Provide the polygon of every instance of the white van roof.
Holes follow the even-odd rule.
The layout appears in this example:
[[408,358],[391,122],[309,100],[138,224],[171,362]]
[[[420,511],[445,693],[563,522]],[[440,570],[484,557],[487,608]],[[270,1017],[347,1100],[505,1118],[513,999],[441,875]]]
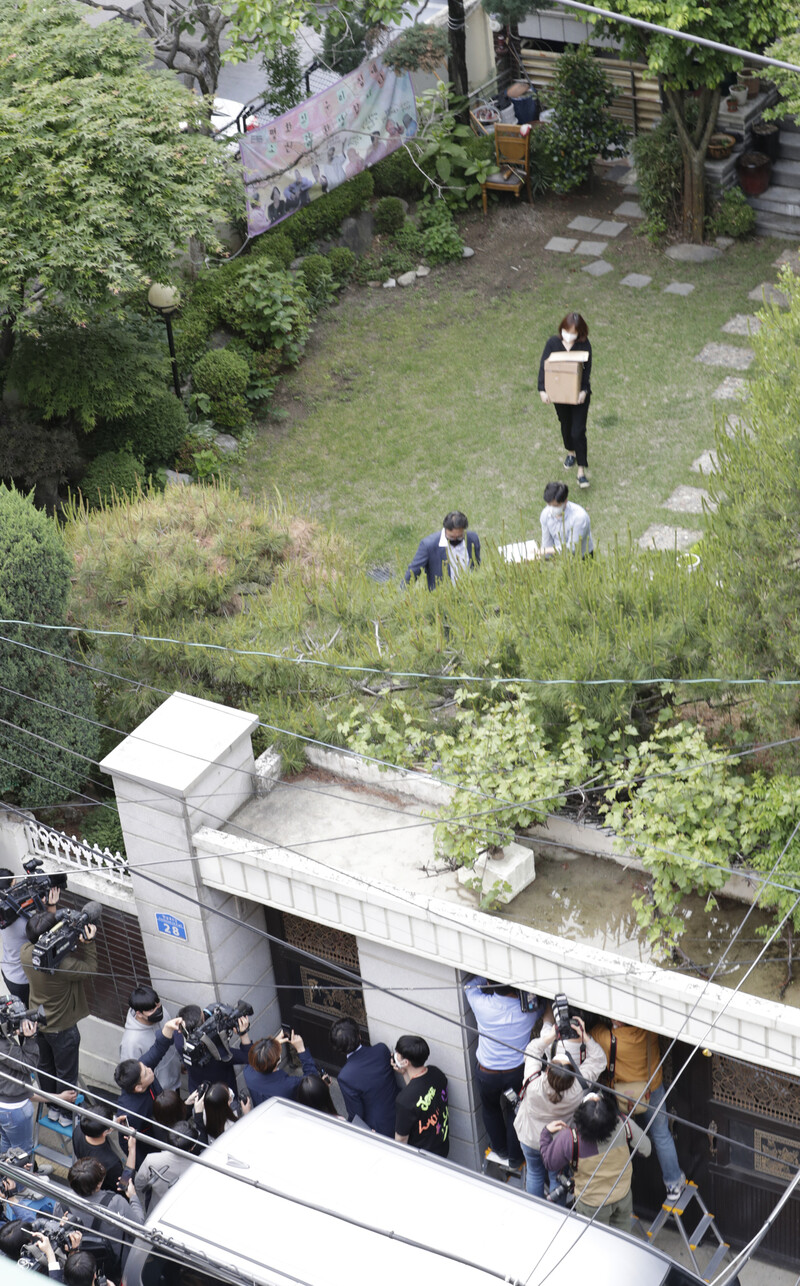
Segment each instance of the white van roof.
[[[283,1099],[271,1099],[221,1136],[206,1154],[230,1168],[232,1177],[193,1165],[151,1212],[145,1225],[208,1259],[211,1273],[216,1262],[269,1286],[357,1286],[361,1283],[399,1281],[442,1286],[485,1286],[498,1278],[540,1286],[545,1282],[590,1281],[595,1286],[661,1286],[672,1262],[643,1243],[569,1215],[565,1211],[423,1153]],[[233,1179],[235,1173],[260,1181],[283,1194],[277,1196]]]

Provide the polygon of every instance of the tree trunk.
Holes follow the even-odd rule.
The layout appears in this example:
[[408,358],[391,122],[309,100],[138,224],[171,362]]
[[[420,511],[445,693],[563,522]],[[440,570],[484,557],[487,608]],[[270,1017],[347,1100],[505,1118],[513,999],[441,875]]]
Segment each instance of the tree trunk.
[[704,168],[709,142],[715,126],[721,93],[720,87],[703,87],[699,101],[698,121],[693,131],[689,131],[685,113],[687,91],[675,90],[665,86],[664,91],[674,115],[683,158],[684,187],[683,194],[683,221],[684,235],[691,243],[702,244],[704,237],[705,213],[705,187]]
[[705,183],[704,168],[705,156],[700,154],[696,149],[692,148],[690,154],[684,153],[683,225],[684,235],[687,241],[697,244],[702,244],[704,237],[705,211]]
[[466,97],[468,93],[468,76],[466,60],[466,38],[464,0],[448,0],[448,20],[450,51],[448,73],[456,94]]

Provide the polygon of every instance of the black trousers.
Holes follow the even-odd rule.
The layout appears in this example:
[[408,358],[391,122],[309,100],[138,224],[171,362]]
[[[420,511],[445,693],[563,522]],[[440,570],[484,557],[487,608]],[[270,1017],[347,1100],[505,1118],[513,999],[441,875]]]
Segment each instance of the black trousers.
[[2,978],[3,982],[9,994],[18,998],[28,1007],[29,1003],[29,994],[30,988],[28,984],[11,983],[3,973]]
[[554,403],[561,429],[563,443],[566,451],[575,454],[577,465],[583,467],[588,467],[587,444],[587,421],[591,395],[588,395],[583,404],[572,405],[559,403]]
[[37,1033],[40,1057],[39,1078],[42,1089],[49,1093],[59,1093],[64,1090],[74,1088],[78,1079],[80,1035],[77,1025],[57,1032],[41,1031]]
[[514,1111],[502,1092],[511,1087],[518,1093],[522,1085],[524,1064],[515,1068],[497,1072],[488,1072],[478,1066],[476,1076],[480,1097],[484,1122],[493,1150],[509,1157],[512,1162],[522,1163],[523,1157],[514,1125]]

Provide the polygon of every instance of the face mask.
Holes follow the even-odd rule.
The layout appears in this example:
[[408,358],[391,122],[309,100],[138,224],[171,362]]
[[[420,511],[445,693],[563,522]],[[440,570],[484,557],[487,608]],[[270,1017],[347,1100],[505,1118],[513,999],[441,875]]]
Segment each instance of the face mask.
[[577,333],[574,334],[562,329],[561,334],[562,341],[565,343],[571,343],[577,340]]
[[455,547],[461,545],[463,542],[463,538],[453,538],[447,537],[448,542],[451,546]]
[[553,513],[558,517],[563,517],[565,510],[565,505],[555,507],[557,506],[551,506]]
[[146,1020],[148,1024],[154,1025],[160,1023],[163,1018],[163,1007],[159,1006],[154,1012],[147,1016]]

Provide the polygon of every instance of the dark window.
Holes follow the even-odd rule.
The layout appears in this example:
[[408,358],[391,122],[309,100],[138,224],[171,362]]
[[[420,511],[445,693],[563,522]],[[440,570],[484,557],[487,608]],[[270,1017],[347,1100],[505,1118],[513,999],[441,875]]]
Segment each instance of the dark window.
[[[97,927],[97,974],[86,978],[86,994],[91,1014],[100,1019],[119,1025],[124,1025],[128,1010],[128,996],[136,985],[152,985],[138,918],[112,908],[104,908],[102,918]],[[80,910],[89,900],[69,891],[63,891],[59,903],[66,908]]]

